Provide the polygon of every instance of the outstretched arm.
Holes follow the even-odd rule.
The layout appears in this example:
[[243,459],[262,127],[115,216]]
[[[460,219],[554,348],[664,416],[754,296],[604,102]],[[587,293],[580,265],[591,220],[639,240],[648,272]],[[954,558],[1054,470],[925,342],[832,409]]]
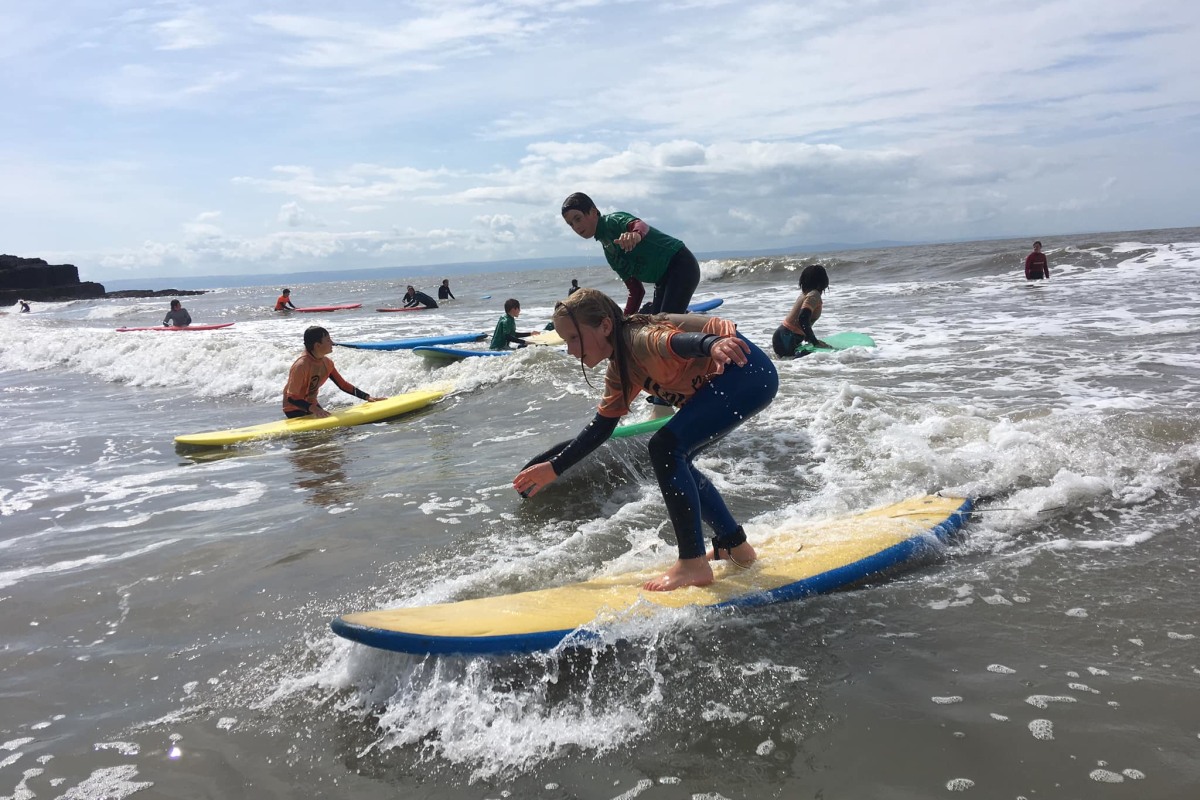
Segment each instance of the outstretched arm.
[[596,414],[590,424],[573,440],[565,444],[557,454],[549,455],[546,460],[527,466],[514,478],[513,487],[524,497],[530,497],[555,480],[565,471],[588,455],[610,437],[620,418]]

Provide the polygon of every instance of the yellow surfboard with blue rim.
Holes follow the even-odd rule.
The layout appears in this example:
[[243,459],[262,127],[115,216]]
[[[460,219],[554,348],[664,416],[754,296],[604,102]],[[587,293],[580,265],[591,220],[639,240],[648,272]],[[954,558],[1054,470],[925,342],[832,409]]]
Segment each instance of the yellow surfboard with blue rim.
[[642,583],[662,573],[667,563],[645,571],[593,578],[585,582],[544,589],[433,605],[351,613],[335,618],[330,625],[337,635],[375,648],[418,654],[504,654],[552,649],[569,638],[587,635],[587,627],[610,615],[651,614],[661,608],[755,606],[777,603],[844,588],[922,563],[936,557],[967,519],[973,506],[971,499],[925,495],[860,513],[807,522],[802,526],[765,535],[749,530],[759,558],[748,570],[724,561],[714,563],[715,583],[704,587],[689,587],[669,592],[643,591]]

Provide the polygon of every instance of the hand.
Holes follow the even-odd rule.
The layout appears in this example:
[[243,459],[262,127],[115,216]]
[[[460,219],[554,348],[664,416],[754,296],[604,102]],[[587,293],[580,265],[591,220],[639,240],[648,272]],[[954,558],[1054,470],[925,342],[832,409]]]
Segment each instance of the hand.
[[740,367],[745,365],[748,361],[747,357],[750,351],[748,343],[738,337],[727,337],[719,340],[714,344],[710,352],[710,356],[717,364],[716,374],[722,374],[725,365],[731,362]]
[[523,470],[514,478],[513,487],[522,497],[527,498],[534,496],[543,488],[556,480],[557,476],[552,465],[547,461],[532,465]]
[[642,241],[642,235],[636,232],[630,231],[621,234],[616,240],[616,244],[625,252],[629,252],[638,244]]

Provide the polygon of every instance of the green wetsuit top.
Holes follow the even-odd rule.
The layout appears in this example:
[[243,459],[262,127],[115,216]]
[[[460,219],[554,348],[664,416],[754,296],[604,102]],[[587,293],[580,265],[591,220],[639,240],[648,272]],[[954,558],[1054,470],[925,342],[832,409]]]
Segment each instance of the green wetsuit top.
[[609,265],[624,281],[633,278],[643,282],[657,283],[665,273],[673,256],[684,246],[683,242],[665,234],[653,227],[647,225],[648,233],[628,254],[614,242],[620,235],[630,230],[629,225],[640,219],[625,212],[616,212],[600,216],[594,237],[602,246]]
[[509,349],[509,343],[521,343],[516,330],[516,318],[506,313],[498,321],[490,343],[489,348],[493,350],[504,350]]

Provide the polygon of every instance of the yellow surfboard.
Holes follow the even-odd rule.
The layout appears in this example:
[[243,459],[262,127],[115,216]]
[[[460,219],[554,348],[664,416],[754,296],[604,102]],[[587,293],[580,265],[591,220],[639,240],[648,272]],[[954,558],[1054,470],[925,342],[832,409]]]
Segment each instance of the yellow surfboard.
[[303,432],[359,425],[389,418],[427,406],[443,397],[448,390],[440,388],[416,391],[373,402],[366,402],[332,413],[327,417],[319,419],[308,417],[278,420],[273,422],[233,429],[176,436],[174,441],[179,444],[202,446],[222,446],[257,439],[289,435]]
[[558,332],[550,329],[549,331],[543,331],[527,337],[524,340],[527,345],[542,346],[560,346],[566,343]]
[[641,584],[665,570],[666,563],[641,572],[599,577],[584,582],[534,591],[434,605],[350,613],[332,620],[331,627],[339,636],[377,648],[412,653],[500,654],[551,649],[573,635],[587,637],[585,626],[599,625],[606,616],[625,616],[687,606],[756,606],[796,599],[841,588],[914,565],[937,555],[946,541],[965,523],[973,504],[970,499],[927,495],[868,511],[812,522],[764,536],[750,531],[759,558],[748,570],[724,561],[714,563],[715,583],[705,587],[690,587],[670,592],[643,591]]

